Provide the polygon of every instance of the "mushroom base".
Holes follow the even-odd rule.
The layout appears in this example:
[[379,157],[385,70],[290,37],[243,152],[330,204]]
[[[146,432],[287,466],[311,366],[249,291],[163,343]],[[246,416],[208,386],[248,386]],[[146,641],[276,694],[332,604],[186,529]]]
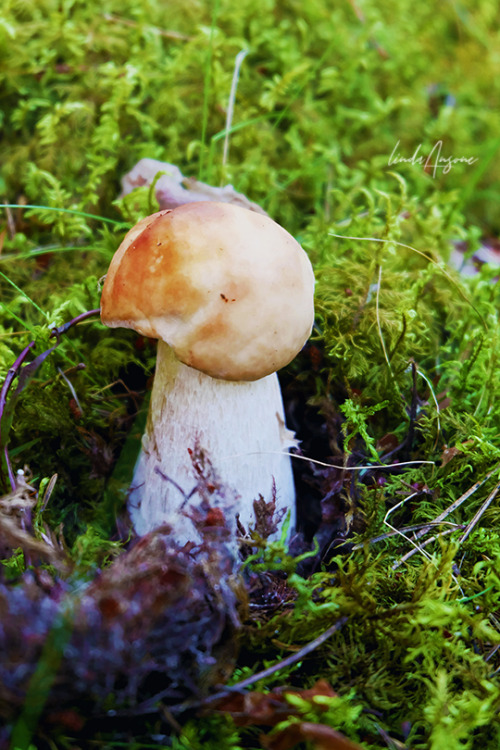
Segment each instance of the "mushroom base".
[[208,457],[222,488],[213,494],[213,503],[220,508],[236,545],[236,514],[246,529],[255,526],[254,501],[261,496],[267,503],[275,498],[278,528],[271,538],[279,537],[284,516],[290,511],[290,529],[295,528],[295,492],[290,457],[286,450],[294,445],[293,435],[285,426],[283,405],[277,375],[273,374],[253,382],[225,381],[213,378],[179,362],[168,345],[159,340],[156,371],[143,447],[135,468],[133,483],[129,493],[128,508],[136,533],[142,535],[167,522],[178,542],[199,541],[200,537],[192,518],[196,516],[202,499],[197,488],[198,480],[190,453],[196,448]]

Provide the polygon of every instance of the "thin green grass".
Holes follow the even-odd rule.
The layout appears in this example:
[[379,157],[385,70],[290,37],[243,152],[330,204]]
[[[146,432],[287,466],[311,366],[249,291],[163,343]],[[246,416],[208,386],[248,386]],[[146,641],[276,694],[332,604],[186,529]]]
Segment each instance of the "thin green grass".
[[122,227],[127,226],[125,222],[81,211],[80,210],[57,207],[43,205],[27,204],[0,203],[0,208],[8,208],[26,210],[33,209],[51,212],[62,213],[98,220],[102,222]]

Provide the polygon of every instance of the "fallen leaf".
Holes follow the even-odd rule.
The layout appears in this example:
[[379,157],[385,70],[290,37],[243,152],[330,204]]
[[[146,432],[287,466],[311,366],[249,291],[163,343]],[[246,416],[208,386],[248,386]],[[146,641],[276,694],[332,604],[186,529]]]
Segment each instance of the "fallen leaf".
[[441,466],[445,466],[447,464],[455,457],[462,454],[462,451],[456,447],[449,448],[445,448],[443,451],[441,456],[442,462]]
[[302,722],[293,724],[279,732],[271,736],[262,736],[260,739],[261,743],[266,750],[290,750],[295,747],[301,742],[307,741],[311,742],[316,750],[362,750],[361,746],[353,742],[336,730],[328,726],[322,724],[309,722]]
[[[326,680],[320,679],[310,689],[296,690],[285,687],[266,693],[258,692],[231,694],[220,700],[215,707],[215,711],[229,714],[237,726],[244,727],[256,725],[272,727],[291,717],[300,718],[300,712],[287,701],[289,696],[299,697],[306,701],[312,701],[318,696],[336,697],[337,694]],[[304,741],[311,741],[317,750],[361,750],[361,747],[347,738],[335,729],[319,723],[305,722],[299,720],[277,733],[269,735],[261,735],[260,739],[262,746],[268,750],[289,750]]]
[[159,177],[154,186],[155,196],[159,205],[159,210],[171,209],[186,203],[198,201],[216,201],[232,203],[267,216],[265,211],[257,204],[252,202],[243,194],[236,191],[231,184],[218,188],[191,178],[185,177],[176,165],[171,164],[153,159],[143,158],[122,178],[122,190],[121,197],[130,194],[136,187],[151,185],[159,173],[164,173]]

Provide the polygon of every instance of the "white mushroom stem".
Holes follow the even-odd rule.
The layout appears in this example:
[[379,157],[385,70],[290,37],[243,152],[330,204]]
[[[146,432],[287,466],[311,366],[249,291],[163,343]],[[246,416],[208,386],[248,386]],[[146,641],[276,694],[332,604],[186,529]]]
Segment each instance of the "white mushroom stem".
[[136,532],[143,535],[163,523],[170,523],[175,539],[181,543],[198,540],[192,521],[184,514],[201,501],[196,492],[186,501],[197,481],[188,449],[194,449],[196,440],[209,459],[223,484],[236,491],[239,498],[234,505],[234,493],[227,492],[231,507],[220,507],[235,538],[237,512],[244,527],[255,524],[253,501],[262,495],[265,501],[271,501],[276,486],[276,512],[291,513],[291,530],[295,525],[295,494],[290,457],[286,450],[295,444],[292,433],[286,429],[280,389],[276,373],[252,382],[228,381],[213,378],[178,361],[170,347],[160,340],[158,346],[157,362],[146,432],[143,438],[143,447],[135,468],[133,484],[129,496],[128,507]]

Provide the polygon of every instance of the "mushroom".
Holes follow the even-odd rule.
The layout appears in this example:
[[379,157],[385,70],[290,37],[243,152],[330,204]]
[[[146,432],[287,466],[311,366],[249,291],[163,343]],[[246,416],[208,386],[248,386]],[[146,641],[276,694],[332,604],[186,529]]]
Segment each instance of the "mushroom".
[[308,256],[292,236],[270,218],[231,204],[216,202],[194,202],[148,216],[129,231],[113,258],[102,290],[101,319],[106,326],[132,328],[145,336],[159,339],[156,368],[145,434],[128,498],[128,508],[136,532],[141,536],[167,521],[177,541],[197,540],[189,510],[196,507],[196,479],[190,454],[197,443],[223,484],[237,491],[237,507],[221,507],[235,540],[237,515],[246,528],[254,522],[253,500],[276,501],[276,519],[290,512],[292,529],[295,523],[295,492],[288,448],[295,442],[286,428],[281,394],[276,371],[288,364],[302,348],[310,334],[313,321],[314,276]]

